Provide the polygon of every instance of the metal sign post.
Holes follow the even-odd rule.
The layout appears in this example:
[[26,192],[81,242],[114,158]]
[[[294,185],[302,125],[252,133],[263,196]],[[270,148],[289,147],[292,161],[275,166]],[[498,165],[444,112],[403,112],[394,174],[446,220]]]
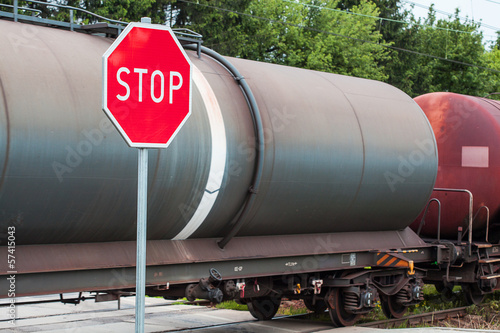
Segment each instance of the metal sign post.
[[147,148],[138,148],[138,179],[137,214],[137,243],[136,266],[136,291],[135,332],[144,332],[145,304],[146,265],[146,252],[147,230],[147,192],[148,170],[148,152]]
[[[138,148],[138,181],[137,204],[137,233],[136,256],[136,293],[135,316],[135,333],[143,333],[145,324],[145,295],[146,273],[146,268],[147,232],[147,192],[148,170],[148,152],[147,148]],[[151,23],[151,18],[142,18],[140,23]]]
[[191,114],[191,61],[169,27],[152,24],[150,18],[143,18],[140,23],[136,22],[129,24],[121,34],[103,55],[103,109],[130,147],[138,148],[137,248],[136,267],[136,312],[135,331],[140,333],[144,332],[146,277],[147,210],[148,148],[167,148],[170,143]]

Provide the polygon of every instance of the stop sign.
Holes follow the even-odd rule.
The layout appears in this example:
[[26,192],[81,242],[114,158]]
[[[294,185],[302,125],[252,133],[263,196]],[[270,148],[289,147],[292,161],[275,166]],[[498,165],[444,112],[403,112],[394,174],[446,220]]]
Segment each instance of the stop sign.
[[177,132],[191,113],[191,63],[171,29],[165,26],[134,22],[128,25],[122,33],[109,48],[103,56],[103,109],[124,138],[131,147],[152,148],[163,148],[168,146]]

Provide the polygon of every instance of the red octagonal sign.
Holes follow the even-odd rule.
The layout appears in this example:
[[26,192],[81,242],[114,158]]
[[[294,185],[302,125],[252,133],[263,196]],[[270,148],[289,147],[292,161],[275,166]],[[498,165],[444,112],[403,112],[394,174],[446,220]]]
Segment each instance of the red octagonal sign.
[[191,63],[171,29],[165,26],[142,23],[130,23],[103,56],[103,109],[127,142],[131,147],[152,148],[162,148],[167,147],[191,113]]

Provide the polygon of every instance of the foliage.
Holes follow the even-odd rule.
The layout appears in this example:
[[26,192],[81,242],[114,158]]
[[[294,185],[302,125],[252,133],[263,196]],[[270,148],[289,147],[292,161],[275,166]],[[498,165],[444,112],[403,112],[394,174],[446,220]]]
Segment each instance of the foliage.
[[372,3],[364,0],[350,9],[352,13],[366,15],[358,16],[336,10],[339,1],[303,0],[299,2],[280,0],[253,1],[243,0],[235,2],[201,0],[195,3],[186,2],[175,23],[181,26],[186,26],[204,35],[205,45],[223,54],[266,62],[382,80],[387,78],[379,61],[387,59],[388,54],[386,49],[378,44],[382,38],[377,29],[377,20],[366,16],[379,16],[379,9]]
[[489,73],[485,78],[485,84],[486,86],[485,93],[489,94],[494,93],[498,93],[488,97],[490,98],[500,100],[500,46],[496,46],[490,51],[483,54],[484,67],[485,66],[499,71],[495,73]]
[[454,16],[447,19],[436,20],[435,11],[431,6],[427,19],[422,21],[413,17],[409,17],[411,24],[403,30],[398,47],[411,50],[416,53],[409,53],[399,52],[399,56],[390,69],[390,83],[399,87],[413,96],[436,91],[447,91],[471,95],[482,96],[491,89],[492,82],[487,79],[492,73],[484,69],[487,65],[485,58],[485,48],[482,42],[482,34],[479,30],[479,24],[470,22],[462,23],[459,18],[459,10],[456,11]]
[[377,29],[377,21],[367,16],[378,16],[379,12],[375,4],[365,1],[361,1],[360,5],[351,7],[351,12],[365,16],[356,16],[332,11],[324,10],[313,20],[317,30],[327,31],[331,33],[317,33],[311,40],[311,48],[307,55],[305,64],[301,67],[379,80],[385,81],[387,77],[381,62],[389,59],[387,50],[377,42],[386,43]]
[[[482,43],[482,36],[478,24],[470,22],[460,22],[458,10],[453,17],[438,20],[432,6],[425,20],[417,19],[408,11],[402,10],[399,0],[348,0],[344,1],[322,0],[302,0],[298,1],[284,0],[241,0],[236,2],[200,0],[195,4],[186,0],[181,11],[191,12],[196,11],[197,15],[183,16],[184,20],[175,22],[181,25],[187,24],[205,36],[206,45],[223,54],[255,60],[380,80],[396,86],[413,96],[436,91],[448,91],[479,96],[499,90],[499,73],[484,68],[499,69],[498,47],[488,52]],[[380,16],[388,20],[373,19]],[[349,10],[349,14],[338,10]]]
[[222,0],[200,0],[195,2],[184,2],[180,1],[172,4],[173,11],[171,25],[188,28],[204,36],[204,45],[228,56],[239,56],[244,50],[251,36],[245,33],[246,22],[244,21],[246,17],[237,13],[244,12],[250,4],[251,0],[238,0],[234,1]]

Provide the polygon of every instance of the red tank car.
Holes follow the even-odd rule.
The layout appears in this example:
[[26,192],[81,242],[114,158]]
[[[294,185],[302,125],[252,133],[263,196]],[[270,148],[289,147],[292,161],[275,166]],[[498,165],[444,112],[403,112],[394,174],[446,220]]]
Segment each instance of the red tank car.
[[[428,117],[432,127],[437,141],[439,158],[436,188],[467,190],[471,192],[473,199],[472,214],[469,213],[470,195],[465,191],[434,190],[432,197],[438,199],[441,204],[441,220],[440,233],[441,237],[454,238],[458,237],[458,230],[461,226],[465,235],[469,222],[469,216],[473,218],[473,238],[485,240],[488,211],[483,206],[489,207],[490,224],[498,223],[498,215],[500,203],[500,148],[500,102],[488,99],[451,93],[441,92],[418,96],[415,100]],[[421,234],[428,237],[436,237],[438,233],[438,204],[433,201],[428,209]],[[413,230],[418,230],[425,209],[412,225]],[[490,235],[490,239],[498,239],[500,235]]]

